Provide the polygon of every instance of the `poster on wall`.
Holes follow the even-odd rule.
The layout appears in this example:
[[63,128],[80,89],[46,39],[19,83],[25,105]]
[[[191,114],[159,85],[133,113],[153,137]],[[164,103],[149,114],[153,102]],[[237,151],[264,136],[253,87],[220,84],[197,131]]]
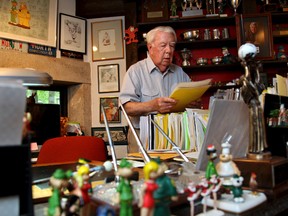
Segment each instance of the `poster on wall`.
[[11,39],[17,41],[21,41],[44,45],[54,47],[56,47],[56,37],[57,15],[57,0],[13,0],[9,1],[0,1],[0,38]]

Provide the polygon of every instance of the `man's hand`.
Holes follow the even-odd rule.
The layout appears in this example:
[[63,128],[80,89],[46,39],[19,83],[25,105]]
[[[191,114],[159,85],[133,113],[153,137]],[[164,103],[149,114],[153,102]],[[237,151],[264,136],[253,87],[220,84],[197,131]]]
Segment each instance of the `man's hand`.
[[155,110],[159,112],[160,113],[166,113],[170,112],[172,108],[176,105],[177,101],[174,99],[167,97],[159,97],[161,98],[157,98],[151,101],[153,103],[154,103]]

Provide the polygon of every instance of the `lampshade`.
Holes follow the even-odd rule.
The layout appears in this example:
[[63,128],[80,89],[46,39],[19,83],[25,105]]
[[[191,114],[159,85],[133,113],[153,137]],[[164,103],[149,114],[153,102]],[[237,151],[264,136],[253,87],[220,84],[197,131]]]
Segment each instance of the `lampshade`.
[[53,79],[52,78],[48,73],[32,69],[22,68],[0,68],[0,79],[14,79],[21,80],[24,86],[47,86],[52,84],[53,83]]

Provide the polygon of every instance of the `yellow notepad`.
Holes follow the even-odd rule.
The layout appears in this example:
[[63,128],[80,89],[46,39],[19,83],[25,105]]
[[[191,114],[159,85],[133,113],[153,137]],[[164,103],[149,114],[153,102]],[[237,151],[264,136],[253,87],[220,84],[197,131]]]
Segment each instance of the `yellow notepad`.
[[177,100],[178,101],[176,105],[173,108],[172,112],[180,112],[184,111],[186,107],[190,102],[195,101],[200,98],[211,85],[210,84],[210,83],[212,79],[206,79],[206,80],[191,82],[182,82],[177,85],[174,90],[169,97]]

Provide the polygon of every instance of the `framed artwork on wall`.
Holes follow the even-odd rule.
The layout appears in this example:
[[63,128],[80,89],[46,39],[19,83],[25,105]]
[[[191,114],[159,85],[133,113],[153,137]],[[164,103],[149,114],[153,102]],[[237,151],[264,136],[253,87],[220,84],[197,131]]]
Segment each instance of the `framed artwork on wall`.
[[105,60],[118,59],[124,58],[124,40],[122,26],[122,20],[120,19],[118,20],[105,21],[99,22],[95,22],[91,23],[92,41],[92,60],[95,61]]
[[120,88],[119,73],[119,64],[110,64],[108,65],[98,65],[98,92],[101,93],[115,92],[119,92]]
[[[124,127],[109,127],[112,140],[114,145],[127,145],[127,138],[124,132]],[[103,139],[106,145],[110,145],[109,144],[107,133],[105,127],[92,127],[91,130],[91,135],[94,136],[98,137]]]
[[66,14],[60,13],[60,29],[59,46],[60,50],[64,50],[82,53],[85,54],[86,52],[86,41],[87,23],[86,19],[78,17],[72,16]]
[[258,52],[256,56],[257,59],[274,59],[273,42],[272,30],[271,13],[261,13],[259,14],[248,14],[237,16],[236,22],[238,27],[237,30],[237,40],[238,48],[245,43],[253,43],[257,48]]
[[101,105],[103,105],[106,116],[108,122],[113,123],[120,123],[121,121],[121,119],[120,110],[118,109],[119,99],[118,97],[101,97],[100,100],[99,112],[100,116],[100,123],[104,123],[104,119],[103,114],[101,111]]
[[7,1],[11,4],[9,4],[5,1],[0,1],[0,37],[9,39],[42,45],[53,47],[56,47],[56,37],[57,15],[57,0],[27,0],[25,1]]

